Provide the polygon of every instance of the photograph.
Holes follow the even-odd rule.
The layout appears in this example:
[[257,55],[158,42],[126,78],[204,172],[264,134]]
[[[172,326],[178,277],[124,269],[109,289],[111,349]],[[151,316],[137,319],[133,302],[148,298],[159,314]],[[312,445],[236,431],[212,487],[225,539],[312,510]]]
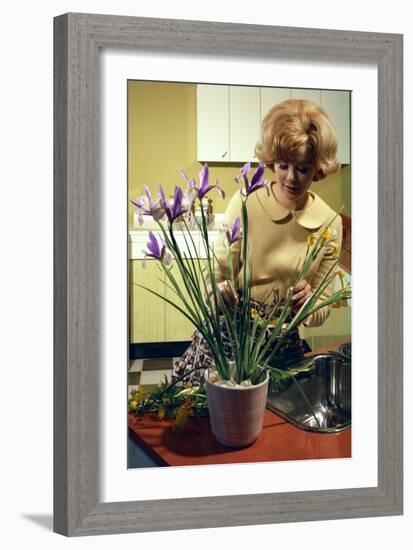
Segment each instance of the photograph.
[[128,323],[129,335],[127,391],[128,468],[351,458],[351,90],[277,87],[138,80],[127,80],[127,155]]

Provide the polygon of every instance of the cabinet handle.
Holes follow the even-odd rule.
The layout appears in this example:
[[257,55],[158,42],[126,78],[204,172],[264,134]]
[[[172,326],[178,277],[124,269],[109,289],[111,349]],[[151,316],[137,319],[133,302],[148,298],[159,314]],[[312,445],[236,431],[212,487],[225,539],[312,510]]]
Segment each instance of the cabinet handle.
[[227,155],[228,151],[226,151],[222,156],[221,158],[223,158]]

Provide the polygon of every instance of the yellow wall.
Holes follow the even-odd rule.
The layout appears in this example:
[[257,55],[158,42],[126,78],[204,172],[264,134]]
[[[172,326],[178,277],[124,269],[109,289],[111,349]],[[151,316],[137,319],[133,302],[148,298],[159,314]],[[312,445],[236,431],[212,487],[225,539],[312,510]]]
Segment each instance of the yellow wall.
[[[172,195],[175,184],[181,185],[185,183],[178,171],[178,166],[182,167],[189,177],[193,177],[198,181],[202,166],[196,159],[196,84],[159,82],[129,81],[128,86],[128,162],[129,198],[133,199],[143,194],[143,184],[148,185],[154,195],[158,193],[159,183],[163,185],[166,195]],[[345,203],[345,213],[350,213],[350,167],[344,167],[340,172],[312,185],[312,189],[337,210]],[[222,200],[218,193],[211,193],[215,212],[223,212],[230,198],[239,186],[233,180],[242,165],[237,163],[225,164],[210,163],[210,178],[212,182],[219,181],[226,193],[226,198]],[[272,178],[273,173],[267,169],[266,178]],[[132,220],[133,208],[130,204],[130,223]]]
[[[195,115],[196,110],[194,85],[188,84],[160,83],[129,81],[128,86],[128,176],[129,198],[133,199],[143,194],[143,187],[146,183],[155,195],[161,183],[167,195],[173,193],[174,184],[181,183],[182,179],[177,169],[178,165],[186,167],[196,155]],[[130,205],[129,213],[133,213],[133,206]]]

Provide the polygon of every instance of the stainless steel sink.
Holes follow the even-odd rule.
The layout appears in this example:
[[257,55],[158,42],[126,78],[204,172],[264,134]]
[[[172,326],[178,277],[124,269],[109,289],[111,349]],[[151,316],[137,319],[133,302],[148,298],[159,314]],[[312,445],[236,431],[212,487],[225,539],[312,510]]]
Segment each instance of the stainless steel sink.
[[347,354],[332,351],[327,353],[311,356],[311,364],[302,372],[297,373],[293,378],[281,382],[270,380],[267,403],[267,407],[291,423],[304,430],[324,433],[339,432],[349,428],[351,424],[351,348],[346,348]]

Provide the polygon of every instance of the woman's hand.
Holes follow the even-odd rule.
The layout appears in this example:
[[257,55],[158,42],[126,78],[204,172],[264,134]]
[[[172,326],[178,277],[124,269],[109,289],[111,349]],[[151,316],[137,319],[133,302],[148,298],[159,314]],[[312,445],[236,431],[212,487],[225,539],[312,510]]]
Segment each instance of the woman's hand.
[[218,288],[220,292],[222,297],[229,308],[232,309],[235,304],[239,302],[239,298],[237,293],[231,281],[226,280],[218,284]]
[[312,292],[312,289],[308,282],[304,279],[297,283],[293,290],[292,301],[292,310],[294,313],[298,311],[305,302],[310,296]]

